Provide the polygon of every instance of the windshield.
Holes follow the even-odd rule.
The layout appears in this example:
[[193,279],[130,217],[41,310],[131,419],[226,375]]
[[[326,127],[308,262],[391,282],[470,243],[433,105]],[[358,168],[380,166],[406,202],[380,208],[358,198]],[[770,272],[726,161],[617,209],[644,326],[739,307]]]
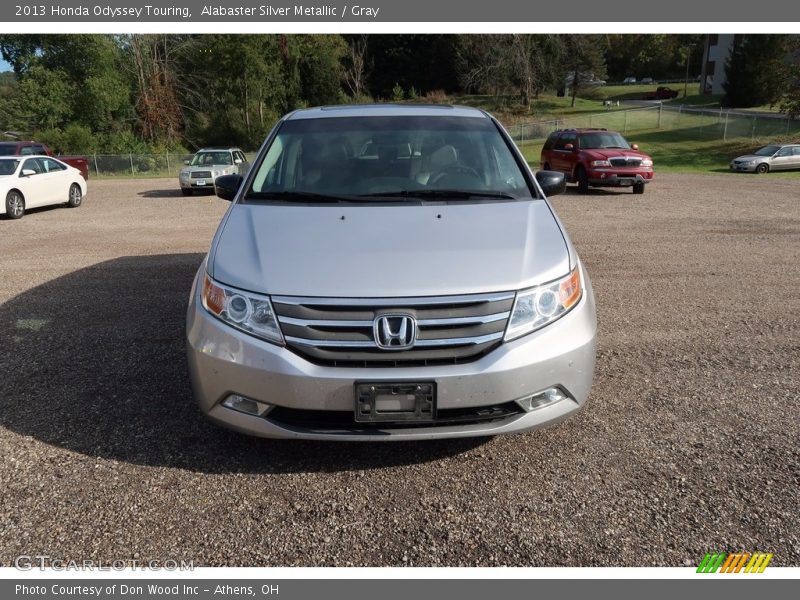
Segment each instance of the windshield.
[[630,149],[630,146],[623,136],[617,133],[611,132],[593,132],[581,134],[579,141],[579,147],[582,149]]
[[448,200],[470,198],[529,198],[531,194],[521,170],[499,130],[489,118],[435,116],[373,116],[369,117],[341,117],[289,120],[283,123],[257,170],[245,199],[269,198],[282,199],[317,196],[350,200],[367,197],[377,199],[381,197]]
[[216,152],[198,152],[193,158],[190,164],[192,166],[230,165],[232,164],[232,161],[230,152],[224,151],[220,151]]
[[769,145],[771,146],[762,147],[753,154],[760,156],[771,156],[780,150],[781,147],[776,145]]
[[5,159],[0,161],[0,175],[11,175],[15,172],[20,160],[11,160]]

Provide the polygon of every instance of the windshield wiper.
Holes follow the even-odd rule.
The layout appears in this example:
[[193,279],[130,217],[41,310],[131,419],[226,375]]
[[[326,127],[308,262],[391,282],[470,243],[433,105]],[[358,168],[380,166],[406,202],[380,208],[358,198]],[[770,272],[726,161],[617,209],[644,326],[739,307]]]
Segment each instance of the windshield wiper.
[[431,189],[425,189],[421,190],[406,190],[391,192],[381,192],[361,195],[364,197],[387,197],[391,198],[396,197],[418,199],[457,199],[480,198],[503,199],[517,199],[517,197],[504,192],[487,192],[463,190]]
[[331,194],[326,194],[302,191],[297,191],[289,192],[283,191],[281,192],[250,192],[243,198],[246,200],[278,200],[292,202],[336,203],[349,202],[355,202],[359,201],[359,196],[350,196]]

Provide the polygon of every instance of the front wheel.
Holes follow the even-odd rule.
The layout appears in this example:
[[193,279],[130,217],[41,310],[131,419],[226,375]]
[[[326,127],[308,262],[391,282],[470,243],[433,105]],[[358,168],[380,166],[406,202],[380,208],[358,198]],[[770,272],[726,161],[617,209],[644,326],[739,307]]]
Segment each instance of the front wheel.
[[70,187],[68,196],[68,200],[67,205],[72,208],[75,208],[81,205],[82,201],[82,190],[78,184],[73,183]]
[[645,183],[643,182],[638,182],[633,185],[633,189],[632,190],[634,194],[643,194],[645,190]]
[[587,194],[589,189],[589,185],[587,171],[582,167],[578,167],[576,174],[576,178],[578,186],[578,194]]
[[756,173],[759,174],[765,174],[769,172],[769,165],[766,163],[760,163],[756,168]]
[[19,219],[24,215],[25,209],[25,204],[24,197],[19,192],[12,190],[6,195],[6,213],[10,219]]

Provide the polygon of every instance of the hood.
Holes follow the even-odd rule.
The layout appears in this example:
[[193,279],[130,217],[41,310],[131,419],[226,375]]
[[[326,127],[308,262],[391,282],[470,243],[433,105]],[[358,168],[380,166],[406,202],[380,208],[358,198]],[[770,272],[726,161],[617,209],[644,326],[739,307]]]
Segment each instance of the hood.
[[324,206],[236,204],[217,235],[216,246],[209,261],[209,274],[220,282],[246,290],[269,294],[340,297],[393,297],[464,294],[515,290],[555,279],[569,272],[569,257],[566,242],[546,201],[513,201],[445,205],[423,204],[348,206]]
[[739,156],[733,159],[735,161],[750,161],[769,160],[772,156],[754,155],[742,155],[744,156]]

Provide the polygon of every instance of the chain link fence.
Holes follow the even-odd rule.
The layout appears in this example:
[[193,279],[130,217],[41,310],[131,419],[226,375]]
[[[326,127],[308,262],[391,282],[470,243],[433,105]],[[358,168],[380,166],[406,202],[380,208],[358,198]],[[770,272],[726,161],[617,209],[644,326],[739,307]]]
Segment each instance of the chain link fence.
[[172,176],[177,177],[186,160],[192,160],[193,154],[108,154],[97,154],[88,156],[90,171],[90,176],[147,177],[161,177]]
[[561,119],[518,124],[509,127],[509,131],[518,145],[541,144],[552,131],[559,129],[582,128],[604,128],[625,133],[651,131],[668,131],[677,134],[682,138],[700,140],[723,140],[748,138],[752,140],[783,136],[800,138],[800,119],[794,119],[778,114],[750,113],[719,109],[713,110],[671,105],[659,104],[628,109],[617,109],[613,107],[603,112],[565,117]]

